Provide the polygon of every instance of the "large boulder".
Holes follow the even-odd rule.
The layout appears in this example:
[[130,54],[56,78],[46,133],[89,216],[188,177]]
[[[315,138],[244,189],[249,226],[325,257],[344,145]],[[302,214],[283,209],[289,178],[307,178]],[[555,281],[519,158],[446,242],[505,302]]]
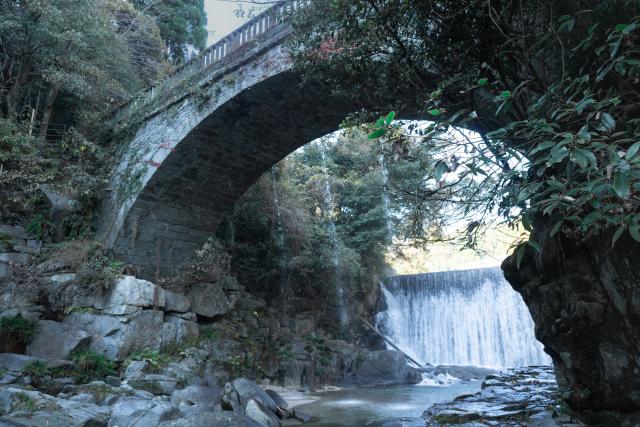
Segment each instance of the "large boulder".
[[277,405],[273,399],[258,385],[254,382],[246,378],[239,378],[234,380],[231,384],[233,388],[238,394],[241,405],[246,408],[248,401],[252,399],[260,403],[270,411],[275,413],[277,410]]
[[245,407],[246,416],[254,421],[260,425],[266,427],[279,427],[282,425],[280,421],[273,412],[272,412],[261,403],[253,399],[249,399]]
[[381,386],[401,384],[414,384],[419,383],[422,379],[421,371],[408,365],[405,357],[401,352],[390,350],[381,350],[379,351],[367,352],[362,355],[362,361],[355,368],[348,379],[355,384],[363,386]]
[[165,291],[160,287],[148,281],[137,278],[133,276],[125,276],[118,279],[109,289],[86,293],[81,289],[69,289],[74,293],[73,300],[74,305],[80,307],[91,307],[100,311],[106,314],[115,315],[129,315],[147,308],[155,309],[156,310],[165,308]]
[[157,352],[161,349],[164,314],[160,311],[154,310],[142,310],[126,316],[113,316],[88,312],[72,312],[63,322],[75,328],[84,328],[91,336],[90,350],[104,354],[112,360],[122,360],[133,351],[148,348]]
[[54,359],[67,359],[70,353],[77,349],[88,345],[91,339],[90,335],[83,330],[70,325],[48,320],[42,320],[38,322],[38,326],[34,337],[27,347],[27,354],[38,357]]

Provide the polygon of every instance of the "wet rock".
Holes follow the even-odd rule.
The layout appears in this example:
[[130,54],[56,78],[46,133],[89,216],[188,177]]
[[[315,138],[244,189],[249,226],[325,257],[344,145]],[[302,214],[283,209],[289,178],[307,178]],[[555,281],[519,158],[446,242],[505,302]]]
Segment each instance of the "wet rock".
[[471,366],[443,365],[439,365],[433,369],[433,375],[449,375],[463,381],[476,380],[484,380],[488,375],[497,373],[497,371],[493,369]]
[[249,399],[246,404],[245,408],[246,416],[254,421],[258,424],[265,427],[281,427],[281,421],[276,417],[274,413],[269,410],[266,406],[253,399]]
[[[552,367],[532,367],[507,370],[495,375],[489,375],[482,385],[481,391],[475,394],[460,396],[451,402],[432,405],[424,414],[427,426],[436,426],[444,424],[452,424],[479,423],[476,425],[493,425],[508,426],[535,425],[544,426],[546,422],[553,418],[554,426],[583,426],[579,422],[570,418],[561,421],[554,412],[559,410],[559,398]],[[537,420],[538,424],[529,424],[532,419]]]
[[32,341],[27,347],[27,354],[45,358],[62,359],[66,359],[72,351],[89,344],[90,336],[84,331],[75,327],[61,323],[48,320],[39,321],[35,336]]
[[421,382],[422,376],[419,370],[408,365],[406,359],[402,353],[391,350],[379,350],[381,351],[365,352],[362,356],[362,362],[355,368],[355,373],[350,376],[349,380],[358,385],[367,386],[381,386],[399,384],[415,384]]
[[254,382],[246,378],[238,378],[232,382],[232,387],[238,394],[242,406],[246,407],[248,401],[252,399],[263,405],[265,407],[270,411],[275,413],[277,410],[277,405],[271,397],[258,385]]
[[267,389],[265,391],[266,395],[267,394],[271,397],[278,407],[286,409],[287,407],[288,409],[288,404],[284,398],[278,393],[275,390]]
[[173,419],[178,413],[177,409],[170,403],[160,398],[148,399],[143,399],[135,397],[120,397],[111,408],[111,416],[109,420],[108,427],[157,426],[161,422]]

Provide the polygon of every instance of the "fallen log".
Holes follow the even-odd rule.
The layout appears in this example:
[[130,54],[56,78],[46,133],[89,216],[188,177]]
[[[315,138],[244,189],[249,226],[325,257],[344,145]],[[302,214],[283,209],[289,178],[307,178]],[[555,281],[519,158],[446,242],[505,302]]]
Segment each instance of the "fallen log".
[[364,318],[360,317],[360,320],[371,330],[396,350],[402,354],[410,361],[420,368],[425,367],[420,363],[418,362],[402,350],[394,343],[388,338],[378,331],[376,327],[371,324]]

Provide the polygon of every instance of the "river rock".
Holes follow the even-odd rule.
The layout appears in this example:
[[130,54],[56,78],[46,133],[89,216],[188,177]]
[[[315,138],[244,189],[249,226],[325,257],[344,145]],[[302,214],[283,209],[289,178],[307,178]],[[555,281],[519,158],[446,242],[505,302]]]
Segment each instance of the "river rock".
[[246,404],[245,408],[246,416],[254,421],[260,425],[266,427],[281,427],[281,421],[276,417],[274,413],[269,410],[266,406],[253,399],[249,399]]
[[478,380],[484,380],[488,375],[497,373],[494,369],[471,366],[445,365],[439,365],[433,369],[433,375],[449,375],[463,381]]
[[561,411],[555,376],[551,367],[532,367],[507,370],[495,375],[489,375],[482,385],[481,391],[472,395],[459,396],[453,402],[434,404],[424,412],[424,421],[427,426],[452,425],[478,425],[521,426],[524,422],[528,426],[561,426],[572,427],[583,426],[583,424]]
[[349,379],[355,384],[363,386],[382,386],[400,384],[414,384],[418,383],[422,380],[422,376],[419,370],[408,365],[404,355],[398,351],[388,350],[381,350],[379,351],[367,352],[362,355],[363,359]]
[[70,353],[79,348],[88,345],[91,339],[90,335],[78,328],[49,320],[42,320],[38,322],[38,326],[34,337],[27,347],[27,353],[32,356],[56,359],[67,359]]
[[161,398],[145,399],[134,397],[120,397],[111,408],[111,416],[109,420],[108,427],[137,427],[156,426],[164,421],[170,420],[176,416],[178,412],[174,406]]
[[270,389],[266,389],[265,392],[267,394],[273,399],[277,406],[281,408],[286,409],[288,408],[288,404],[284,398],[278,393],[274,390]]
[[247,402],[252,399],[260,403],[270,411],[275,413],[277,410],[277,405],[271,397],[258,385],[254,382],[246,378],[238,378],[231,383],[233,387],[238,394],[241,405],[246,408]]

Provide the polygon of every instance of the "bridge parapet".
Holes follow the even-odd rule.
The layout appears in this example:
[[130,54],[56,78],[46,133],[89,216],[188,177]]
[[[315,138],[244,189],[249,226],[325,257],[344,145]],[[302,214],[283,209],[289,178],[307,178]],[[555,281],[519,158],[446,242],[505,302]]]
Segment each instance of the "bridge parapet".
[[196,57],[174,70],[171,74],[159,82],[141,92],[119,107],[114,113],[113,122],[117,124],[124,122],[128,125],[132,122],[126,119],[136,116],[146,106],[153,104],[155,99],[161,95],[164,101],[168,100],[166,96],[174,88],[184,82],[194,80],[195,76],[214,73],[218,67],[223,68],[228,64],[233,62],[250,44],[254,45],[274,38],[274,35],[284,32],[288,33],[289,22],[285,20],[288,14],[300,9],[311,3],[311,0],[286,0],[275,4],[204,50]]

